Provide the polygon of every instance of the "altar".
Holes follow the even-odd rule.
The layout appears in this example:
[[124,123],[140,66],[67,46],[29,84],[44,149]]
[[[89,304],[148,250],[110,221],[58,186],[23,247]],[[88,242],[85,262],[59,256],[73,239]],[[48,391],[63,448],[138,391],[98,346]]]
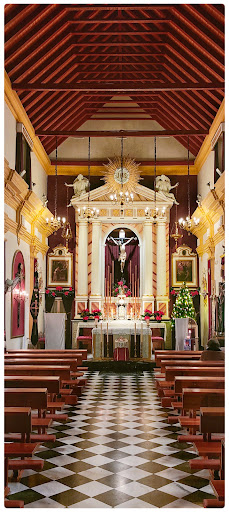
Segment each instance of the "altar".
[[151,329],[145,324],[147,323],[140,321],[116,320],[114,321],[102,321],[97,326],[92,329],[92,340],[93,360],[110,359],[114,357],[114,352],[117,347],[127,347],[131,358],[137,358],[145,360],[151,359]]

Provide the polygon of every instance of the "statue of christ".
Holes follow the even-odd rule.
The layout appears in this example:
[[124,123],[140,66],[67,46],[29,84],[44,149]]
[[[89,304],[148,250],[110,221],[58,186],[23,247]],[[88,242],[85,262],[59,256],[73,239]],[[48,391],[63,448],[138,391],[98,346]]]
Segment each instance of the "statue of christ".
[[115,244],[119,246],[119,257],[118,261],[120,261],[121,273],[123,273],[127,255],[125,250],[125,246],[130,243],[133,239],[136,239],[136,237],[132,237],[125,242],[124,242],[120,240],[116,240],[112,237],[110,237],[109,240],[112,240]]

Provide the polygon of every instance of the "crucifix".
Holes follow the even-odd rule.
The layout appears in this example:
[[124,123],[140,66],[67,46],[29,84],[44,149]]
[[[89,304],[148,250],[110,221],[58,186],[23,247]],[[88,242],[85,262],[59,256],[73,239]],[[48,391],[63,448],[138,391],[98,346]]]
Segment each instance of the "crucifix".
[[120,232],[123,236],[124,233],[124,236],[117,239],[110,237],[109,236],[108,241],[111,240],[118,246],[119,246],[119,256],[118,261],[120,261],[121,274],[122,273],[123,273],[127,255],[125,250],[125,246],[131,242],[133,240],[137,240],[137,237],[132,236],[132,237],[128,239],[126,240],[128,241],[124,242],[125,237],[125,233],[124,231],[120,231]]

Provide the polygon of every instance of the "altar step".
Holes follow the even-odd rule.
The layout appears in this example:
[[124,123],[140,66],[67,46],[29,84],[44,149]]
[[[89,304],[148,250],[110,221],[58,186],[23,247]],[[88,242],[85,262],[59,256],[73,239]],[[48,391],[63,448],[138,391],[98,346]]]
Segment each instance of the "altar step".
[[88,371],[113,372],[120,373],[133,372],[153,371],[155,367],[155,362],[153,361],[131,360],[127,361],[123,361],[105,360],[101,361],[87,360]]

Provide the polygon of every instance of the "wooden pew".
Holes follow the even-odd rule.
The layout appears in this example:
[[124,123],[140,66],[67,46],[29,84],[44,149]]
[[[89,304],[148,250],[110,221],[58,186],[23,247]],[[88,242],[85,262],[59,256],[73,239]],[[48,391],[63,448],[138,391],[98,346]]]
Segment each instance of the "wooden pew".
[[[19,407],[26,406],[38,411],[38,419],[41,419],[40,423],[35,420],[37,419],[32,417],[32,426],[38,426],[38,434],[31,434],[30,440],[36,442],[45,442],[50,441],[54,442],[56,439],[56,435],[46,434],[45,429],[50,426],[52,421],[48,418],[48,422],[44,423],[47,408],[48,404],[48,395],[47,388],[35,388],[31,389],[25,388],[6,388],[4,396],[5,400],[5,407]],[[21,435],[11,435],[4,438],[8,441],[20,441]]]
[[165,370],[165,380],[168,381],[174,381],[176,376],[221,376],[223,377],[225,373],[225,368],[217,365],[213,367],[203,366],[205,367],[198,367],[194,366],[190,367],[179,367],[181,366],[173,367],[166,367]]
[[[24,469],[32,469],[39,470],[43,468],[44,464],[44,460],[31,460],[26,457],[32,457],[40,443],[22,442],[20,443],[5,443],[4,447],[5,459],[5,487],[8,488],[8,470],[11,469],[14,471],[14,475]],[[4,410],[5,425],[4,423],[5,434],[12,433],[18,433],[24,435],[27,440],[31,433],[32,428],[31,423],[31,407],[5,407]],[[21,458],[21,460],[8,460],[12,457]]]
[[28,354],[30,353],[34,353],[38,354],[39,353],[43,354],[43,353],[55,355],[58,354],[64,355],[62,354],[82,354],[82,358],[83,360],[87,360],[87,350],[85,349],[71,349],[57,350],[37,349],[23,349],[21,350],[7,350],[7,354],[11,354],[21,352],[19,353],[24,353]]
[[36,358],[28,356],[27,357],[21,358],[22,357],[17,357],[7,358],[6,363],[8,365],[18,365],[16,364],[25,365],[42,365],[51,366],[55,365],[62,366],[69,366],[71,371],[77,372],[77,359],[73,359],[45,358]]
[[43,376],[45,377],[35,375],[31,376],[25,376],[14,376],[4,377],[4,383],[5,387],[9,388],[13,387],[22,388],[42,388],[46,387],[48,389],[48,393],[54,395],[58,395],[60,392],[60,376]]
[[166,389],[162,390],[163,395],[161,398],[161,402],[163,407],[170,407],[173,400],[177,397],[181,396],[183,388],[190,388],[195,389],[193,388],[216,389],[224,389],[225,385],[225,377],[210,377],[176,376],[174,383],[174,389]]
[[175,361],[173,360],[171,361],[166,359],[161,362],[161,373],[165,373],[165,367],[183,366],[188,367],[194,366],[197,367],[207,366],[209,367],[213,366],[214,367],[218,363],[217,366],[219,366],[224,367],[225,365],[224,361],[217,361],[217,362],[213,361],[202,361],[198,360],[194,362],[189,360],[180,360],[180,359]]
[[169,357],[166,355],[159,355],[157,358],[157,367],[161,367],[161,365],[164,360],[175,361],[179,360],[182,361],[186,361],[190,360],[191,361],[195,361],[200,360],[200,358],[201,354],[198,354],[195,352],[188,351],[187,354],[173,354],[169,355]]
[[[187,350],[182,350],[178,351],[172,350],[155,350],[155,362],[157,362],[157,360],[158,356],[163,355],[168,356],[168,360],[170,356],[171,355],[185,355],[187,354]],[[202,354],[202,351],[189,351],[189,352],[197,354]]]
[[[6,365],[5,368],[5,375],[8,376],[31,375],[54,376],[60,376],[61,383],[63,379],[70,379],[70,366],[48,366],[36,365],[32,366],[28,365]],[[62,409],[64,403],[55,401],[50,403],[48,407],[51,411],[51,413],[47,415],[47,417],[56,420],[58,417],[58,421],[66,421],[69,417],[65,414],[57,414],[53,412],[56,409]]]

